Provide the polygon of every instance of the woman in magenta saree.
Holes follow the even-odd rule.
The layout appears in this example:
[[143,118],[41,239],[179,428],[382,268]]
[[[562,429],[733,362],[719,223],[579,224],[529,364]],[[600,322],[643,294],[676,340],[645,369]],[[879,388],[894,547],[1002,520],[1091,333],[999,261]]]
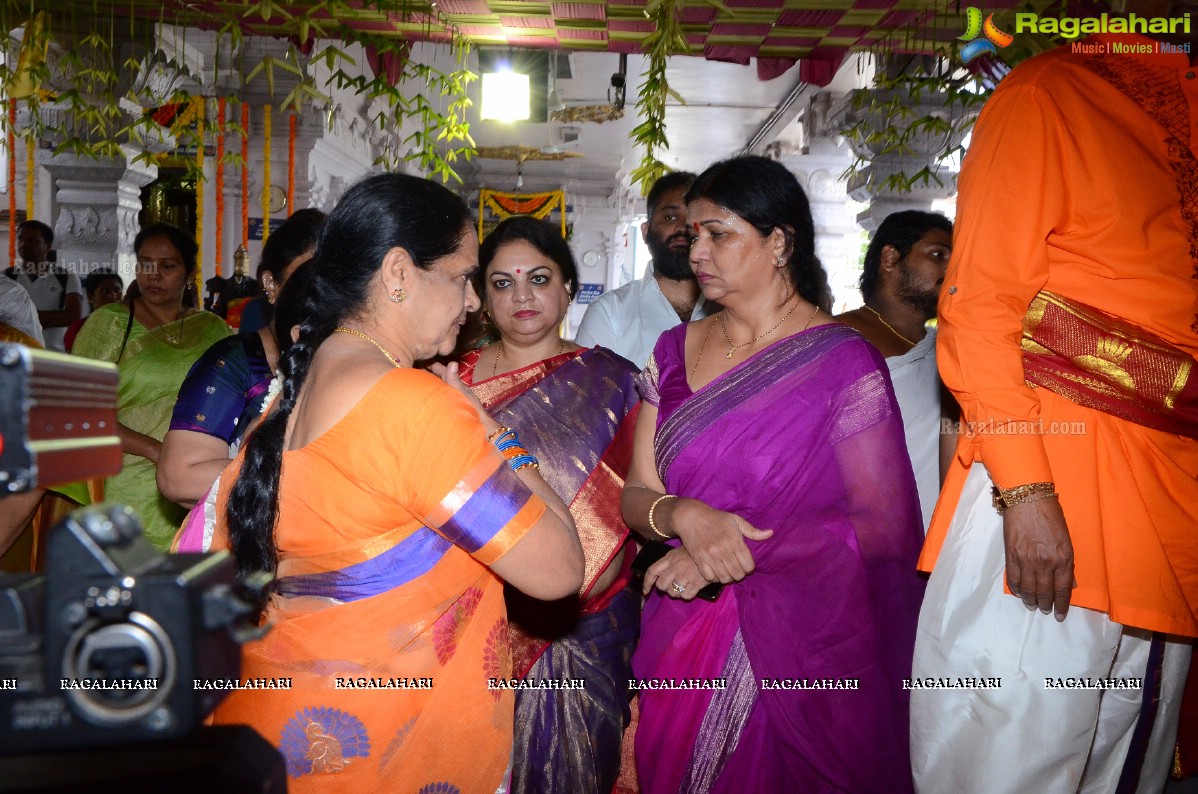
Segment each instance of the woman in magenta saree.
[[[895,398],[881,357],[855,331],[825,319],[818,290],[799,282],[781,305],[770,295],[755,327],[737,325],[758,288],[751,279],[760,260],[765,279],[803,247],[802,220],[789,221],[775,251],[765,230],[728,209],[732,198],[703,199],[710,183],[703,174],[688,197],[688,222],[700,221],[691,259],[707,298],[720,298],[726,313],[663,333],[639,383],[644,400],[636,448],[623,510],[631,527],[664,537],[678,549],[649,569],[641,638],[632,666],[639,682],[723,679],[724,689],[641,689],[636,748],[637,774],[645,794],[684,792],[852,792],[911,791],[906,691],[923,586],[914,567],[922,539],[918,499]],[[711,565],[700,534],[726,525],[746,556]],[[777,164],[742,157],[731,162],[752,190],[774,178],[794,180]],[[715,603],[693,599],[695,590],[716,579],[727,582]],[[744,245],[732,252],[722,235],[739,235]],[[645,442],[654,472],[641,469]]]

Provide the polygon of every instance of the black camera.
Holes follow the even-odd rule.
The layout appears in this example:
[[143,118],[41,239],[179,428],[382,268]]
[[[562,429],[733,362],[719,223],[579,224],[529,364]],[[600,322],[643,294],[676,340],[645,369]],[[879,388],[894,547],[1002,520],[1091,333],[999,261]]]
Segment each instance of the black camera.
[[234,560],[226,553],[164,555],[144,540],[140,523],[130,508],[108,505],[77,510],[52,529],[48,539],[45,574],[0,576],[0,755],[90,746],[127,744],[180,737],[193,731],[223,698],[223,691],[198,687],[195,680],[236,679],[240,671],[240,644],[259,635],[257,601],[270,579],[266,573],[248,584],[238,582]]
[[39,487],[117,473],[121,468],[121,446],[117,431],[117,368],[112,364],[9,344],[0,344],[0,494],[19,493]]

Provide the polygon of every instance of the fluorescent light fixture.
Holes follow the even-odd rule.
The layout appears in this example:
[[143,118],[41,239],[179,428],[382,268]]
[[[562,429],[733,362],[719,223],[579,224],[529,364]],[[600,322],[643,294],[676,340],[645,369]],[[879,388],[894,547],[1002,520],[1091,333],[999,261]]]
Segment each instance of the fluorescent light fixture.
[[525,74],[518,74],[509,70],[496,71],[482,74],[482,96],[481,119],[486,120],[513,121],[528,120],[530,113],[530,85],[529,76]]

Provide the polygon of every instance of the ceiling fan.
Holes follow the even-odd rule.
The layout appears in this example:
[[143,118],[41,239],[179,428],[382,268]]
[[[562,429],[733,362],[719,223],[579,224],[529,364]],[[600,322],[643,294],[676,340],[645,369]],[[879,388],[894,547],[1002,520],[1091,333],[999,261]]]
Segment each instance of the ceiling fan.
[[576,150],[580,139],[581,129],[576,126],[562,126],[555,129],[551,126],[550,142],[539,148],[538,152],[543,155],[572,155]]

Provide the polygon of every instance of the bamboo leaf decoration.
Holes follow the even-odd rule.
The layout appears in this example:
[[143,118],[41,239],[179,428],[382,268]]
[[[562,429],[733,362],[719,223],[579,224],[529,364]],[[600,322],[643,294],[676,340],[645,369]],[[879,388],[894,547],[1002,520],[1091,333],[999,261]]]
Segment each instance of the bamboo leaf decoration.
[[665,122],[666,103],[671,98],[685,105],[683,97],[669,87],[666,72],[667,61],[671,54],[687,52],[687,45],[679,14],[682,0],[649,0],[644,13],[655,24],[655,31],[645,38],[642,46],[648,61],[648,66],[638,91],[637,110],[642,122],[634,128],[631,134],[634,141],[644,147],[644,154],[640,163],[630,174],[631,183],[640,185],[642,194],[647,194],[655,181],[671,169],[658,158],[658,152],[669,148]]
[[[466,119],[469,83],[478,78],[466,66],[471,43],[426,0],[372,0],[368,9],[340,0],[252,0],[246,3],[161,3],[147,20],[145,4],[56,0],[0,0],[0,25],[6,30],[25,29],[18,60],[0,65],[0,83],[6,96],[21,101],[22,136],[51,137],[57,150],[91,158],[123,157],[122,144],[169,146],[189,150],[204,143],[195,123],[171,123],[172,107],[185,108],[196,98],[184,89],[159,98],[162,108],[141,108],[138,99],[152,94],[133,88],[146,61],[139,53],[156,51],[155,23],[183,28],[201,26],[217,32],[218,51],[239,53],[247,36],[260,34],[268,22],[271,34],[290,36],[295,44],[284,58],[266,55],[245,74],[241,84],[264,83],[269,95],[275,95],[275,78],[287,74],[299,78],[278,106],[298,112],[312,104],[331,114],[331,90],[348,90],[368,102],[380,100],[383,112],[369,111],[387,141],[377,164],[392,170],[414,160],[430,175],[461,181],[451,164],[472,159],[476,149]],[[378,14],[398,24],[424,13],[430,31],[448,38],[454,54],[454,64],[443,70],[410,61],[411,42],[397,29],[383,34],[344,22]],[[358,43],[401,63],[401,77],[392,84],[385,75],[369,77],[344,71],[357,65],[347,48]],[[319,41],[309,63],[325,65],[331,78],[322,86],[300,62],[297,48]],[[207,125],[208,135],[229,135],[239,130],[233,114],[218,129],[214,120]],[[143,151],[138,160],[163,160],[171,155]],[[130,21],[124,32],[113,21],[119,17]],[[240,158],[235,151],[224,155],[229,164]],[[400,139],[400,126],[405,126],[407,143]]]
[[[859,154],[841,177],[862,183],[872,189],[906,194],[918,185],[944,184],[938,173],[940,162],[965,151],[958,141],[972,126],[978,111],[992,93],[1002,75],[1026,59],[1065,43],[1064,39],[1036,33],[1019,35],[1014,44],[1001,50],[1001,62],[993,62],[980,68],[964,68],[959,56],[960,42],[955,40],[940,44],[933,54],[936,67],[932,73],[903,69],[895,73],[879,68],[874,81],[874,90],[853,92],[854,122],[841,129],[841,134],[855,143],[854,149],[880,154],[908,155],[913,151],[912,142],[921,137],[939,137],[945,141],[943,149],[934,154],[935,164],[909,175],[904,171],[891,172],[879,182],[870,166],[872,157]],[[1004,26],[1016,11],[1031,11],[1044,16],[1054,7],[1059,11],[1059,0],[1027,0],[1021,8],[996,13],[999,25]],[[939,115],[920,115],[915,104],[933,94],[956,123]]]

